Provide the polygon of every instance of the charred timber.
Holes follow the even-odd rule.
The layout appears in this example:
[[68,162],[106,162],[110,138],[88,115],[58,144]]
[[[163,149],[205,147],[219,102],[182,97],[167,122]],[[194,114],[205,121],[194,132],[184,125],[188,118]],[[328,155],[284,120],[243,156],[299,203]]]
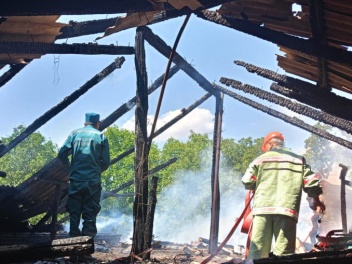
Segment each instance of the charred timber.
[[247,98],[237,94],[222,87],[216,84],[213,84],[214,88],[215,89],[226,94],[235,99],[256,109],[268,114],[272,116],[280,119],[295,126],[299,127],[307,131],[329,140],[334,142],[349,149],[352,149],[352,143],[339,137],[337,137],[325,131],[310,125],[295,117],[291,117],[265,106]]
[[[195,69],[185,60],[176,52],[175,53],[172,61],[181,69],[195,81],[206,91],[211,93],[216,96],[219,96],[218,92],[213,90],[211,83]],[[141,33],[142,31],[146,41],[157,50],[161,54],[168,58],[172,51],[172,48],[165,43],[160,37],[156,35],[147,27],[141,27]]]
[[[116,20],[121,17],[114,17],[116,18],[103,19],[99,20],[95,20],[80,22],[70,21],[68,26],[63,27],[60,31],[62,33],[55,38],[57,39],[63,39],[81,36],[92,34],[103,33],[108,27],[112,27],[116,25]],[[186,9],[177,10],[173,9],[171,10],[164,10],[154,15],[153,20],[148,23],[148,25],[154,24],[185,15],[189,13],[190,11]]]
[[80,88],[64,99],[64,100],[37,119],[30,125],[18,136],[9,143],[4,150],[0,152],[0,158],[16,146],[26,138],[51,119],[84,94],[91,88],[103,80],[107,76],[111,73],[116,69],[120,68],[125,60],[125,57],[118,57],[114,62],[109,65],[99,73],[97,74]]
[[324,97],[320,97],[318,91],[315,91],[313,95],[307,91],[307,92],[303,94],[299,92],[296,92],[286,87],[281,86],[275,83],[271,83],[270,89],[275,92],[279,93],[287,97],[298,100],[298,101],[311,106],[315,108],[318,108],[327,113],[340,118],[350,121],[352,121],[352,104],[342,105],[340,101],[349,101],[348,99],[344,100],[334,101],[335,96],[331,92],[331,99]]
[[317,57],[320,57],[352,67],[352,53],[338,48],[316,44],[310,40],[307,40],[280,32],[258,25],[249,22],[242,19],[238,19],[219,14],[213,11],[206,10],[201,12],[196,12],[197,16],[203,19],[240,31],[262,39],[284,47],[288,48]]
[[136,94],[135,121],[135,143],[134,172],[135,186],[134,190],[135,194],[133,208],[133,233],[131,254],[138,255],[147,249],[144,238],[147,231],[146,228],[146,222],[148,198],[148,179],[144,178],[144,176],[148,170],[148,139],[147,124],[148,102],[147,75],[145,57],[144,35],[140,28],[137,28],[135,39],[135,61],[137,85]]
[[257,97],[287,108],[292,111],[306,116],[316,120],[338,128],[352,134],[352,123],[344,119],[339,118],[323,112],[301,104],[295,103],[288,99],[283,98],[274,94],[262,90],[256,87],[247,84],[243,84],[239,81],[221,77],[220,82],[226,85],[231,87],[253,95]]
[[[288,97],[293,98],[303,103],[308,104],[314,107],[319,108],[330,114],[352,121],[352,100],[345,97],[340,96],[328,91],[322,89],[318,89],[318,87],[308,82],[299,79],[276,73],[276,72],[263,68],[241,61],[235,60],[234,63],[245,68],[248,72],[255,73],[260,76],[277,82],[279,86],[283,86],[284,90],[279,91],[274,89],[274,87],[271,87],[271,90],[278,92]],[[307,99],[314,101],[314,105],[306,102]]]
[[[323,2],[319,0],[309,0],[310,24],[311,24],[312,35],[312,39],[314,43],[319,44],[326,45],[325,34],[324,26],[325,28],[323,9]],[[328,63],[326,59],[327,58],[317,57],[318,71],[318,81],[317,83],[319,87],[328,91],[332,91],[328,81]]]
[[46,242],[30,244],[18,245],[0,246],[0,255],[1,263],[14,263],[22,261],[36,261],[47,258],[56,258],[60,257],[73,255],[80,254],[84,255],[94,253],[94,243],[93,238],[86,236],[78,237],[54,240],[51,242]]
[[71,54],[94,55],[99,55],[103,54],[110,55],[129,55],[134,54],[134,48],[126,46],[105,45],[89,44],[57,44],[45,43],[23,42],[0,42],[0,53],[11,54]]
[[93,34],[100,33],[104,32],[108,27],[110,27],[114,26],[116,21],[120,17],[115,17],[113,18],[87,21],[81,22],[69,21],[69,25],[61,28],[60,33],[62,33],[55,38],[57,39],[63,39],[81,36]]
[[[146,175],[143,177],[147,177],[163,169],[177,161],[177,160],[176,156],[168,161],[148,171]],[[108,194],[106,195],[102,195],[101,199],[105,199],[109,197],[108,195],[111,193],[111,194],[115,194],[120,191],[134,184],[134,179],[133,179],[129,181],[128,181],[117,188],[109,192],[104,192]]]
[[11,65],[9,70],[4,73],[3,74],[0,78],[0,87],[1,87],[7,83],[9,81],[18,73],[26,66],[27,66],[30,61],[32,61],[33,60],[29,59],[24,61],[26,61],[26,64],[17,64]]
[[[159,178],[154,176],[153,176],[151,180],[149,197],[148,200],[147,216],[146,223],[146,231],[144,239],[146,244],[147,249],[148,248],[152,248],[153,229],[154,221],[154,216],[157,200],[157,183]],[[143,259],[149,260],[151,255],[149,251],[147,254],[143,256]]]
[[220,154],[221,144],[221,136],[222,122],[223,108],[224,94],[220,92],[220,96],[216,96],[216,106],[214,126],[213,143],[213,153],[211,175],[212,200],[211,215],[211,221],[209,238],[210,242],[209,245],[208,252],[211,253],[215,252],[218,246],[218,241],[220,209],[220,198],[219,175]]
[[[29,2],[25,0],[2,0],[0,3],[0,15],[5,16],[28,16],[51,15],[73,15],[96,14],[105,14],[128,13],[144,12],[157,10],[155,6],[151,1],[131,0],[102,0],[98,2],[94,0],[85,0],[83,4],[81,0],[33,0]],[[232,0],[198,0],[205,8],[210,8],[224,3],[234,1]],[[175,9],[169,4],[165,2],[164,6],[166,10],[170,10]]]

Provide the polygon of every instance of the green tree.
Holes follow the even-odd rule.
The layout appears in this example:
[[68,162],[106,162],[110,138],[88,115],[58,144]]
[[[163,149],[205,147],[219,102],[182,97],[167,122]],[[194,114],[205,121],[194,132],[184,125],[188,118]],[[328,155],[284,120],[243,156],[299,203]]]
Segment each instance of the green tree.
[[[57,153],[57,145],[50,140],[45,139],[40,132],[35,132],[25,139],[13,149],[3,156],[0,160],[0,170],[7,172],[7,178],[2,179],[1,184],[5,185],[16,186],[31,176],[52,159],[56,157]],[[18,136],[26,129],[23,125],[20,125],[13,129],[13,133],[9,136],[1,139],[4,144],[7,144]]]
[[236,143],[234,139],[223,139],[221,147],[222,153],[222,157],[224,164],[224,166],[232,168],[235,171],[241,173],[239,174],[244,174],[249,164],[258,156],[262,153],[261,150],[262,138],[257,139],[253,139],[250,137],[246,138],[242,138]]
[[[318,173],[323,177],[327,177],[328,173],[331,171],[333,162],[332,159],[334,152],[332,145],[330,141],[315,134],[311,134],[311,136],[304,141],[305,145],[306,151],[304,155],[306,159],[308,164],[311,166],[312,170]],[[333,127],[318,123],[313,126],[323,130],[330,131]]]

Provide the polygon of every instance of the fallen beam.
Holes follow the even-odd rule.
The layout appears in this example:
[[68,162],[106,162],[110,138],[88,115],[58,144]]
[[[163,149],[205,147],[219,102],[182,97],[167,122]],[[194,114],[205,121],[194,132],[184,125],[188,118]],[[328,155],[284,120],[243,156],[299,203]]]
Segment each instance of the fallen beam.
[[268,114],[272,116],[280,119],[297,127],[299,127],[307,131],[334,142],[349,149],[352,149],[352,143],[339,137],[337,137],[325,131],[310,125],[295,117],[291,117],[263,105],[247,98],[237,94],[216,84],[213,84],[214,88],[215,89],[226,94],[235,99],[256,109]]
[[78,237],[54,240],[51,242],[47,242],[28,244],[18,245],[0,246],[0,255],[1,263],[13,263],[21,261],[35,261],[47,258],[55,258],[80,254],[89,254],[94,253],[94,243],[93,238],[86,236]]
[[287,108],[292,111],[306,116],[329,125],[333,126],[352,134],[352,123],[346,120],[312,108],[298,103],[292,102],[291,100],[281,97],[269,92],[264,91],[256,87],[246,84],[242,84],[241,82],[227,78],[221,77],[220,82],[226,85],[231,87],[242,91],[246,93],[252,94],[257,97]]
[[104,54],[109,55],[130,55],[134,54],[134,47],[122,46],[109,45],[87,44],[56,44],[46,43],[24,42],[0,42],[0,53],[9,54],[67,54],[95,55],[100,55]]
[[[255,73],[260,76],[276,82],[280,85],[275,88],[273,84],[270,89],[288,97],[292,98],[316,108],[319,108],[326,112],[339,117],[352,121],[352,100],[338,95],[332,92],[325,91],[310,83],[299,79],[277,73],[273,71],[250,64],[239,60],[235,60],[234,63],[245,68],[248,72]],[[282,89],[278,87],[282,85]]]

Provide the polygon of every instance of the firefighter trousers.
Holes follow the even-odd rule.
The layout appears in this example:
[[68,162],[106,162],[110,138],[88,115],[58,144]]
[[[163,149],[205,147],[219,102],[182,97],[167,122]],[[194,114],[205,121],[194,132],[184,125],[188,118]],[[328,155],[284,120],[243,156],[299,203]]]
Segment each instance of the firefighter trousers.
[[269,214],[265,215],[255,215],[253,220],[252,227],[252,233],[251,240],[248,257],[250,259],[268,258],[271,251],[271,247],[273,238],[274,236],[274,241],[273,254],[277,256],[281,256],[293,254],[295,252],[296,230],[296,220],[293,218],[288,216],[275,214]]

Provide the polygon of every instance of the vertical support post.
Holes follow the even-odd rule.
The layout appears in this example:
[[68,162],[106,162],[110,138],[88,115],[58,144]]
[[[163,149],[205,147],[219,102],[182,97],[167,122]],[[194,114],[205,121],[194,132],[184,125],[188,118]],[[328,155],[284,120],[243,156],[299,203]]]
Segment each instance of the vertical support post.
[[347,224],[346,205],[346,201],[345,182],[345,178],[347,173],[348,167],[342,164],[339,164],[339,165],[342,169],[340,173],[341,187],[340,195],[341,205],[341,216],[343,233],[346,234],[347,234]]
[[223,93],[216,95],[216,109],[214,126],[213,147],[213,159],[211,180],[212,190],[212,199],[211,218],[211,222],[209,244],[209,254],[213,253],[217,249],[218,241],[219,224],[220,202],[219,176],[220,151],[221,141],[222,113],[223,115],[223,97],[224,99]]
[[52,206],[52,215],[51,228],[51,232],[50,236],[51,240],[54,240],[56,236],[56,232],[57,230],[56,226],[57,222],[58,210],[60,202],[61,192],[62,188],[62,184],[56,184],[55,193],[55,199]]
[[133,239],[131,251],[134,255],[142,253],[146,247],[145,241],[144,239],[146,218],[147,214],[148,192],[148,180],[147,176],[148,168],[148,145],[147,124],[148,102],[147,71],[146,73],[145,57],[144,38],[141,28],[137,28],[135,40],[135,64],[137,81],[136,96],[135,123],[135,155],[134,159],[135,187],[135,197],[133,211],[134,224],[133,229]]
[[[157,183],[159,178],[153,176],[151,180],[150,192],[149,196],[148,207],[147,216],[146,227],[145,238],[146,244],[148,245],[148,249],[152,247],[153,225],[154,223],[154,216],[157,200]],[[150,252],[146,254],[146,258],[144,259],[150,259]]]

